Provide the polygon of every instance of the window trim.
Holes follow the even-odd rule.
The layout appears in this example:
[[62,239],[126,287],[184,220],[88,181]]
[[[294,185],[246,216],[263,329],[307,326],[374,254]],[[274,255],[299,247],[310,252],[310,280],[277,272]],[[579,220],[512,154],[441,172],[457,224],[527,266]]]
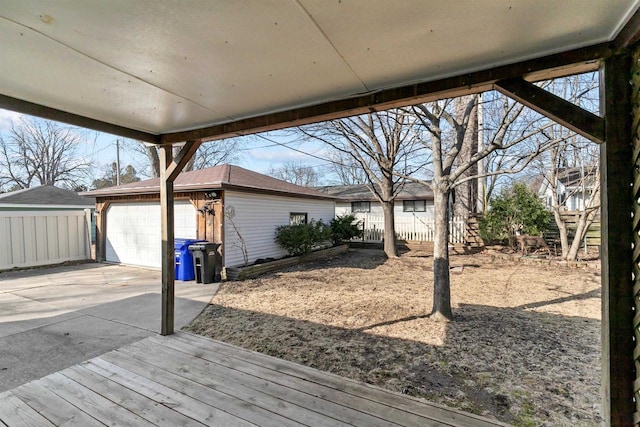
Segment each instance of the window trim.
[[[426,212],[426,200],[422,199],[418,199],[414,200],[403,200],[403,212]],[[416,203],[422,204],[420,205],[421,209],[416,209]],[[410,209],[408,208],[411,207]]]
[[[306,224],[308,223],[308,213],[306,212],[290,212],[289,215],[289,225],[293,225]],[[294,217],[301,217],[304,216],[304,222],[295,222],[293,221]]]
[[[370,213],[371,211],[371,202],[369,201],[354,201],[356,202],[351,202],[351,212],[354,213]],[[360,208],[356,209],[354,209],[354,205],[359,205],[361,206],[366,205],[365,209]]]

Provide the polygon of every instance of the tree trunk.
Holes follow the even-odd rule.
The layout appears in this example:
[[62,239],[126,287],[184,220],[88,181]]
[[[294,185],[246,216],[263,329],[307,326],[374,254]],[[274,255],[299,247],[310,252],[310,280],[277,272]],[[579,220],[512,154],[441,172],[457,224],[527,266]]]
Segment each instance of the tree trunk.
[[149,159],[150,165],[150,174],[152,178],[156,178],[160,176],[160,161],[158,153],[158,149],[156,147],[152,147],[146,146],[146,152]]
[[452,320],[453,316],[451,308],[450,293],[449,258],[448,248],[449,238],[448,209],[449,211],[449,191],[443,191],[434,186],[434,221],[435,225],[434,242],[434,261],[433,265],[434,277],[434,287],[433,308],[431,313],[431,317],[436,320]]
[[554,208],[553,215],[554,213],[554,219],[558,228],[559,232],[559,236],[561,244],[562,259],[566,261],[569,250],[568,235],[567,227],[565,222],[562,218],[558,208]]
[[593,223],[597,213],[597,211],[593,211],[588,213],[582,212],[579,218],[575,234],[573,241],[566,257],[566,261],[576,261],[578,252],[585,237],[592,223]]
[[384,231],[384,249],[385,253],[388,258],[397,258],[397,253],[395,227],[394,201],[390,201],[386,202],[381,202],[384,216],[384,222],[385,226]]
[[[471,157],[477,153],[478,149],[478,120],[477,95],[470,95],[456,98],[455,103],[456,118],[461,122],[469,102],[473,102],[474,106],[471,112],[467,126],[464,132],[464,141],[457,158],[460,164],[465,164],[471,161]],[[467,221],[469,217],[477,212],[478,179],[463,182],[455,188],[455,202],[453,208],[454,215],[463,217]],[[478,175],[478,164],[474,163],[466,172],[460,176],[460,179]]]

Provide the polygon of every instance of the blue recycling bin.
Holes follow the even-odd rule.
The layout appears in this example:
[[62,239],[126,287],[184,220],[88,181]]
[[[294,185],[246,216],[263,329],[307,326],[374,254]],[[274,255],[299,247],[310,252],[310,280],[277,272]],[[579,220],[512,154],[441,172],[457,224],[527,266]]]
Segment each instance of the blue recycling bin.
[[190,281],[195,279],[195,274],[192,253],[188,250],[188,246],[192,244],[204,241],[195,239],[176,238],[174,239],[175,261],[175,280]]

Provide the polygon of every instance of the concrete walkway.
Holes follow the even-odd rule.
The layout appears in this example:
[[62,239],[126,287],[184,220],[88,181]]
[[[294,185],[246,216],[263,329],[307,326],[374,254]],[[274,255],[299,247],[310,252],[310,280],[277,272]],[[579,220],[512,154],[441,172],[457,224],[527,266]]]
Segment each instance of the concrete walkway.
[[[161,284],[160,271],[136,267],[100,264],[84,264],[80,265],[0,273],[0,392],[66,368],[160,332]],[[217,290],[217,284],[206,285],[176,281],[175,325],[177,330],[189,323],[203,310]]]

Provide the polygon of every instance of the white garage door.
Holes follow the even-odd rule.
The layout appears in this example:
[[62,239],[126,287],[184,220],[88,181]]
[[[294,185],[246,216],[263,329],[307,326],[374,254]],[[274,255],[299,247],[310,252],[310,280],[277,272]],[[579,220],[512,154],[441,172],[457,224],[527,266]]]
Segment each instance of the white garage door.
[[[106,261],[152,267],[161,267],[161,216],[159,203],[129,203],[125,204],[112,204],[107,211],[106,242]],[[174,203],[175,209],[175,238],[195,238],[197,233],[196,210],[189,201],[177,201]]]

